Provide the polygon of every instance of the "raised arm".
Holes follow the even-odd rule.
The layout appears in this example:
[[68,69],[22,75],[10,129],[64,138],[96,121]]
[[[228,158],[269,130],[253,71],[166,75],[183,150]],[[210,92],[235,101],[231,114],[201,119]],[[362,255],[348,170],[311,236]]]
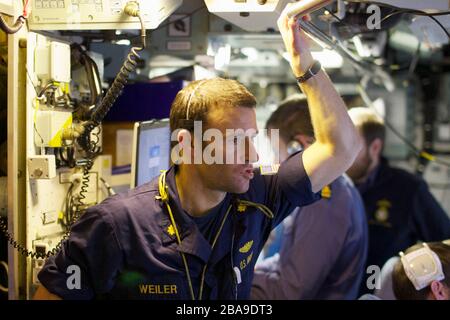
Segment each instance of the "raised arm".
[[[306,94],[316,138],[315,143],[303,152],[303,162],[305,170],[311,182],[313,191],[317,192],[334,180],[348,169],[355,159],[362,145],[361,141],[353,124],[347,113],[347,108],[323,69],[316,75],[300,85],[301,90]],[[287,6],[278,20],[278,25],[286,47],[291,59],[291,67],[295,77],[303,76],[314,62],[309,48],[307,35],[301,30],[296,20],[287,18],[286,13]]]

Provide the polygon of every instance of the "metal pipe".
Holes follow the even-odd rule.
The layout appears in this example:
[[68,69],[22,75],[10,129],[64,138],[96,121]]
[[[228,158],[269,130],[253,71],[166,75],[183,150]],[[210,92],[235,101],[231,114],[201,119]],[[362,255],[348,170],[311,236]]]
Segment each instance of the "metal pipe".
[[290,18],[298,16],[301,17],[313,12],[324,7],[325,6],[333,2],[335,0],[300,0],[299,2],[293,3],[287,13],[287,16]]

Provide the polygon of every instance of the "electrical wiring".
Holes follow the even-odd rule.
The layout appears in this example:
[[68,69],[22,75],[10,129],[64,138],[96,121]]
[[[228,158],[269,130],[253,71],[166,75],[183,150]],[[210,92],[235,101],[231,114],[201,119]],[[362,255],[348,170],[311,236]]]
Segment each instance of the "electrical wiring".
[[[379,32],[385,31],[390,28],[388,27],[384,27],[379,29],[369,30],[355,30],[355,27],[351,24],[338,17],[336,14],[331,11],[330,11],[327,9],[323,8],[323,11],[326,16],[328,14],[335,18],[338,22],[344,25],[351,30],[352,30],[352,34],[355,35],[367,33],[370,33]],[[380,25],[381,27],[381,23],[380,21]]]
[[[335,18],[337,20],[348,28],[351,29],[353,28],[352,25],[346,22],[340,18],[335,14],[327,9],[323,9],[324,14],[329,14]],[[367,59],[364,60],[364,61],[373,65],[377,67],[379,67],[381,66],[372,61]],[[362,31],[360,32],[354,32],[354,35],[365,33],[366,32]],[[340,39],[336,39],[343,47],[344,45],[341,41]],[[355,50],[351,50],[347,47],[348,50],[354,54],[357,54],[353,51]],[[384,31],[386,30],[377,30],[377,32]]]
[[23,26],[27,18],[29,13],[28,8],[29,10],[29,0],[26,0],[26,1],[24,5],[22,16],[21,14],[16,20],[12,26],[9,25],[1,14],[0,15],[0,27],[5,33],[9,34],[13,34],[18,32]]
[[[410,78],[414,72],[420,59],[420,51],[422,47],[422,43],[420,42],[419,42],[415,53],[412,57],[411,61],[407,66],[403,67],[398,67],[394,69],[394,65],[386,65],[384,66],[390,70],[394,71],[408,70],[408,78]],[[339,17],[332,12],[326,9],[324,9],[324,13],[326,14],[330,14],[332,16],[341,23],[345,25],[346,27],[351,28],[353,27],[348,23],[339,18]],[[365,61],[379,67],[381,66],[372,61],[368,59],[365,59]],[[377,30],[377,32],[382,31],[387,31],[383,29],[381,30]],[[365,33],[363,32],[358,32],[354,35],[358,34]]]
[[[71,183],[71,184],[66,195],[64,206],[64,215],[62,223],[66,229],[60,241],[56,245],[55,247],[46,252],[31,251],[17,241],[11,233],[9,232],[7,224],[7,220],[0,217],[0,231],[3,232],[9,244],[16,249],[22,254],[29,257],[34,258],[46,259],[47,258],[58,253],[69,236],[71,227],[78,219],[81,215],[83,211],[78,207],[85,204],[78,199],[76,201],[79,203],[74,204],[73,193],[73,188],[79,184],[77,183]],[[82,196],[80,192],[80,197]],[[84,181],[81,181],[82,184]]]
[[[139,53],[146,48],[146,31],[144,23],[138,7],[134,2],[129,2],[124,10],[128,15],[139,18],[141,26],[141,32],[140,36],[141,40],[141,45],[132,47],[126,59],[108,91],[99,104],[92,112],[90,120],[85,123],[85,130],[84,131],[77,140],[79,145],[86,154],[88,161],[93,160],[100,151],[100,147],[98,147],[98,141],[91,141],[91,132],[100,125],[101,122],[114,104],[114,103],[121,93],[125,85],[128,81],[130,74],[136,70],[138,64],[137,61],[140,57]],[[85,181],[89,178],[86,178]]]
[[410,79],[413,75],[418,63],[420,59],[420,51],[423,43],[419,42],[415,53],[412,59],[408,69],[408,73],[407,78]]
[[3,232],[9,244],[19,252],[25,256],[28,256],[32,258],[39,258],[44,259],[56,254],[61,248],[64,242],[69,236],[70,230],[66,231],[59,243],[52,249],[47,252],[41,252],[28,250],[26,247],[19,243],[9,231],[8,228],[6,219],[0,217],[0,231]]
[[[63,206],[63,212],[64,214],[61,223],[66,229],[59,243],[52,249],[46,252],[31,251],[14,239],[13,235],[8,231],[7,223],[6,219],[0,218],[0,229],[4,234],[9,244],[15,248],[22,254],[33,258],[37,258],[44,259],[56,254],[61,248],[64,242],[69,236],[70,232],[70,228],[74,222],[78,219],[79,215],[73,210],[73,199],[72,195],[74,187],[78,184],[72,182],[68,189]],[[0,284],[0,291],[2,289]]]
[[31,2],[28,0],[26,0],[23,8],[23,16],[26,18],[28,18],[28,16],[31,11],[30,9],[29,11],[29,7]]
[[418,15],[430,15],[435,16],[446,15],[450,14],[450,11],[449,11],[427,12],[422,10],[415,9],[411,9],[403,8],[386,3],[382,2],[374,1],[356,0],[345,0],[348,2],[363,4],[373,4],[381,7],[385,7],[396,10],[409,10],[412,12],[417,12]]
[[107,191],[109,197],[110,196],[114,195],[117,193],[114,190],[107,182],[103,177],[101,177],[98,179],[102,182],[105,187]]
[[34,108],[33,123],[33,127],[36,134],[37,134],[41,141],[41,144],[44,145],[44,141],[42,137],[37,129],[36,124],[36,119],[37,113],[39,109],[40,104],[38,99],[37,97],[34,101],[35,105],[36,104]]
[[[8,278],[8,272],[9,274],[8,265],[5,261],[0,261],[0,265],[5,269],[7,277],[5,278]],[[3,286],[0,283],[0,291],[3,292],[8,292],[8,288]]]
[[[384,21],[393,16],[398,14],[407,13],[422,16],[426,16],[433,20],[446,34],[450,39],[450,34],[442,24],[440,21],[435,18],[435,16],[449,15],[450,11],[431,12],[432,13],[421,10],[403,8],[395,6],[381,2],[368,2],[364,1],[364,3],[368,3],[377,5],[381,7],[385,7],[390,8],[397,11],[395,11],[389,14],[382,19],[381,18],[380,25]],[[355,0],[347,0],[350,2],[361,3],[361,1]]]
[[66,194],[63,206],[64,206],[63,213],[63,217],[62,221],[61,221],[64,227],[68,229],[70,226],[70,222],[72,221],[73,201],[73,190],[75,186],[75,182],[72,182],[68,189],[67,193]]
[[[41,144],[44,145],[44,141],[36,126],[36,122],[37,112],[39,111],[40,105],[40,100],[42,100],[44,96],[45,92],[46,92],[51,89],[53,90],[57,89],[59,84],[57,83],[51,82],[49,83],[43,88],[39,91],[37,91],[37,89],[34,85],[27,69],[27,75],[35,90],[37,95],[35,99],[33,101],[34,105],[33,107],[34,111],[33,120],[33,127],[35,132],[38,136],[41,141]],[[43,154],[42,150],[41,149],[41,154]]]
[[[127,2],[124,12],[139,19],[141,26],[141,46],[135,46],[131,48],[131,51],[114,81],[104,98],[99,103],[97,108],[95,108],[89,121],[83,123],[85,130],[77,140],[79,146],[85,153],[85,158],[80,160],[76,160],[75,166],[83,168],[81,181],[74,183],[68,188],[63,206],[64,210],[64,214],[61,221],[66,229],[59,243],[52,249],[46,252],[32,251],[15,239],[13,234],[9,232],[6,219],[0,218],[0,230],[4,233],[8,243],[20,253],[31,258],[40,258],[44,259],[56,254],[61,248],[64,242],[70,235],[70,231],[71,227],[92,203],[88,203],[90,200],[88,190],[92,173],[90,171],[94,163],[94,160],[100,151],[98,133],[92,133],[99,125],[120,94],[121,90],[128,80],[129,74],[135,70],[138,64],[137,59],[141,58],[137,52],[144,50],[146,46],[146,29],[142,18],[139,11],[138,3],[133,1]],[[40,88],[34,85],[32,78],[27,70],[28,77],[36,93],[37,98],[33,99],[37,104],[34,108],[34,128],[38,136],[43,140],[36,127],[36,114],[39,108],[39,100],[44,101],[44,96],[47,91],[58,89],[58,83],[49,83],[39,91]],[[102,179],[110,194],[114,194],[114,190]],[[75,185],[80,187],[79,193],[74,195],[74,191]],[[54,99],[49,100],[48,94],[45,103],[53,103]],[[60,155],[63,160],[69,160],[69,154],[66,158],[62,153]],[[56,102],[53,106],[58,106]]]
[[382,82],[388,91],[392,91],[395,87],[393,82],[390,76],[382,67],[370,62],[364,60],[352,52],[343,44],[337,39],[332,38],[310,21],[306,21],[302,19],[298,19],[298,23],[301,28],[323,46],[324,46],[339,53],[344,58],[357,70],[363,74],[369,74],[378,79]]
[[[406,10],[398,10],[400,11],[393,12],[389,14],[382,19],[380,20],[380,24],[386,20],[396,15],[400,14],[409,13],[417,15],[422,15],[422,14],[421,14],[417,14],[416,11]],[[428,16],[431,19],[437,24],[438,24],[441,29],[442,29],[447,36],[449,38],[450,38],[450,34],[442,24],[440,21],[436,19],[433,15],[429,14],[423,14],[424,15],[424,16]]]
[[63,161],[63,166],[66,166],[70,168],[74,168],[76,165],[75,152],[75,148],[71,145],[67,145],[67,146],[60,148],[59,149],[58,153],[61,161]]
[[9,34],[13,34],[17,32],[21,29],[24,24],[26,19],[23,16],[19,16],[14,24],[15,25],[10,26],[6,21],[2,15],[0,13],[0,27],[5,33]]
[[[162,29],[168,26],[176,23],[194,15],[196,13],[206,8],[206,6],[205,4],[201,6],[188,13],[177,19],[166,23],[159,26],[151,31],[152,32]],[[128,39],[133,40],[139,37],[140,36],[135,36]]]
[[[162,29],[168,26],[176,23],[194,15],[196,13],[204,9],[206,9],[206,5],[205,4],[201,6],[175,20],[167,22],[167,23],[161,25],[154,29],[150,30],[152,32]],[[141,35],[131,36],[128,34],[123,33],[125,34],[117,35],[114,39],[114,40],[125,39],[132,41],[140,37],[141,37]],[[101,38],[104,37],[103,34],[99,35],[94,35],[94,36],[90,33],[76,33],[79,35],[83,37]],[[34,32],[41,33],[43,32],[42,31],[36,31]],[[65,31],[61,31],[63,35]]]
[[450,162],[448,162],[442,159],[434,157],[434,160],[433,161],[437,163],[445,166],[450,167]]
[[33,81],[29,72],[28,68],[26,68],[26,72],[29,80],[34,90],[35,90],[36,96],[39,96],[39,93],[37,89],[38,85],[36,85]]
[[357,86],[357,87],[361,97],[366,105],[370,108],[379,116],[384,119],[385,126],[391,131],[407,146],[411,149],[417,157],[426,159],[450,168],[450,163],[431,154],[427,152],[420,150],[411,142],[398,131],[386,118],[379,114],[379,113],[373,105],[373,104],[365,89],[362,83]]

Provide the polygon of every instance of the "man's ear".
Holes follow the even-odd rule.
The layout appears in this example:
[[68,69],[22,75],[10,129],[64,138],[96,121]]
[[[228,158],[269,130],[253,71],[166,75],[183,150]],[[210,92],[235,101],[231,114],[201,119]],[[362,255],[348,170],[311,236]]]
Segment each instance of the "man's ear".
[[450,299],[449,294],[449,288],[441,282],[439,281],[433,281],[430,285],[431,297],[432,299],[437,300],[448,300]]
[[193,164],[193,145],[192,136],[191,132],[185,129],[179,129],[176,135],[177,145],[172,149],[171,154],[174,163],[179,164],[183,163],[186,164]]
[[375,139],[374,139],[370,145],[369,149],[369,153],[372,159],[375,159],[380,157],[383,149],[383,143],[381,139],[377,138]]

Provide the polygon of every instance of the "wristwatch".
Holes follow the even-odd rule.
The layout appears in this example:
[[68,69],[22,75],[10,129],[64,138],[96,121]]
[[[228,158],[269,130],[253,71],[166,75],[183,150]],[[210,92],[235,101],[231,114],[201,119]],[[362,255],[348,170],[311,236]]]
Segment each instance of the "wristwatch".
[[321,70],[321,66],[320,62],[316,60],[312,65],[306,72],[306,73],[301,76],[297,77],[296,78],[296,79],[299,84],[302,83],[306,82],[309,79],[314,76]]

